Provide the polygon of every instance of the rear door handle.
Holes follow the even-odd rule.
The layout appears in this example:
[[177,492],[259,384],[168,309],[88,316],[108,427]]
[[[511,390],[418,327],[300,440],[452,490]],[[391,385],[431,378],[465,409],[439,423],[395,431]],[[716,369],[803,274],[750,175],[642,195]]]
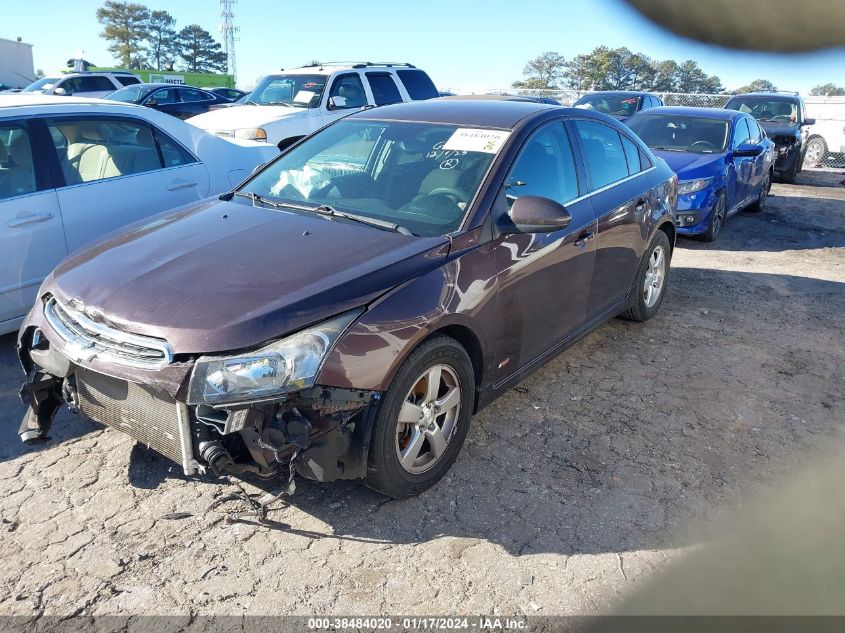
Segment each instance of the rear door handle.
[[593,239],[594,235],[594,231],[588,231],[583,233],[575,240],[574,245],[578,247],[582,247],[586,245],[589,240]]
[[52,218],[54,214],[47,212],[37,212],[26,215],[15,217],[7,222],[7,227],[14,228],[30,224],[43,222]]
[[170,184],[167,188],[168,191],[173,191],[197,186],[199,184],[195,181],[188,181],[181,179],[176,179],[170,183]]

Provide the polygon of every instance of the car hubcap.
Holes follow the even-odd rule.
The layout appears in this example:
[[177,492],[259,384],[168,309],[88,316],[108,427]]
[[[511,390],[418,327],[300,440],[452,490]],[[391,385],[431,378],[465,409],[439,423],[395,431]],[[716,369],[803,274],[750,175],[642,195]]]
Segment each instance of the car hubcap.
[[822,148],[820,143],[816,142],[810,142],[807,148],[807,157],[812,164],[815,164],[821,161],[822,157]]
[[460,383],[454,371],[448,366],[440,364],[430,368],[419,377],[409,391],[400,409],[395,444],[398,459],[403,469],[411,474],[419,474],[432,468],[443,456],[456,431],[461,405],[461,394]]
[[657,302],[660,296],[664,282],[666,266],[665,253],[662,246],[657,246],[651,254],[646,272],[643,291],[644,301],[646,307],[653,307]]
[[760,193],[758,207],[763,208],[764,204],[767,197],[770,185],[770,178],[771,177],[767,176],[763,184],[762,189]]

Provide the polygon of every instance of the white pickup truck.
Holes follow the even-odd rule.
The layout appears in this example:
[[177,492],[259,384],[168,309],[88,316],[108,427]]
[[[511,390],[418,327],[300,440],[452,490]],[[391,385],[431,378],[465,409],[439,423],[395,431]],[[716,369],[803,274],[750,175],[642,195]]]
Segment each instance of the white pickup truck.
[[276,145],[282,149],[331,122],[363,108],[439,97],[437,89],[426,73],[409,64],[354,62],[330,63],[293,69],[265,76],[241,105],[219,109],[187,119],[190,123],[219,136],[261,141]]
[[[809,128],[809,135],[805,158],[805,166],[812,167],[821,165],[830,154],[845,154],[845,97],[807,97],[805,101],[808,116],[815,118],[816,123]],[[841,158],[835,162],[840,165],[845,159]]]

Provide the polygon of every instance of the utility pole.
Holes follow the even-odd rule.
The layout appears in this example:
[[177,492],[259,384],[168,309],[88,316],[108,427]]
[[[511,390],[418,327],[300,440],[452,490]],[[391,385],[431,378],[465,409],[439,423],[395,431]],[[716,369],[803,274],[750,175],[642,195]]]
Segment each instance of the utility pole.
[[240,28],[234,25],[234,13],[233,8],[237,0],[220,0],[222,22],[220,26],[221,33],[223,34],[223,49],[227,57],[227,67],[228,73],[232,75],[236,82],[237,76],[235,43],[238,39],[237,34]]

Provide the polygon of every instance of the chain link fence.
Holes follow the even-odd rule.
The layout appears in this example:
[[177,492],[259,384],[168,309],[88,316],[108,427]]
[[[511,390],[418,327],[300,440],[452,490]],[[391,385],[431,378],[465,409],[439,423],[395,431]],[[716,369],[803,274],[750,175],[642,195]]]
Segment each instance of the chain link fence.
[[[804,98],[808,117],[816,120],[809,128],[808,142],[804,168],[845,168],[845,97],[823,97],[809,96]],[[654,92],[666,105],[677,106],[723,108],[731,95],[719,94]],[[479,94],[513,95],[554,99],[563,105],[570,106],[588,91],[572,90],[520,89],[510,88],[506,89],[493,89]],[[455,90],[451,91],[460,94],[470,94],[470,91]]]

